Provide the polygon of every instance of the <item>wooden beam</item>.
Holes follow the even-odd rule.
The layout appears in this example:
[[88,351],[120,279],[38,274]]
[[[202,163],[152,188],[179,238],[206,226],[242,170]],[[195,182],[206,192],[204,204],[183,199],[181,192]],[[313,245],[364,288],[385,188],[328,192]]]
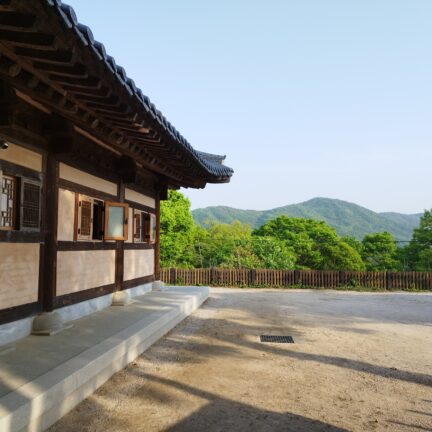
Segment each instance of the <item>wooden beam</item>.
[[45,183],[44,187],[45,191],[45,249],[43,279],[43,286],[41,291],[43,310],[48,312],[53,310],[56,293],[56,280],[57,258],[57,234],[58,212],[58,192],[59,170],[58,162],[53,154],[48,154],[47,159],[47,163]]
[[160,190],[156,198],[156,233],[155,252],[154,263],[155,265],[154,270],[155,280],[160,280]]
[[[116,241],[116,251],[115,260],[116,264],[115,273],[115,286],[117,292],[123,289],[124,267],[124,241]],[[118,185],[118,201],[124,203],[125,201],[125,185],[121,179]],[[128,223],[132,223],[132,221],[128,221]],[[126,216],[129,217],[129,214]]]
[[137,178],[137,167],[135,161],[131,158],[127,156],[123,155],[118,159],[117,164],[117,171],[121,178],[124,184],[135,183]]

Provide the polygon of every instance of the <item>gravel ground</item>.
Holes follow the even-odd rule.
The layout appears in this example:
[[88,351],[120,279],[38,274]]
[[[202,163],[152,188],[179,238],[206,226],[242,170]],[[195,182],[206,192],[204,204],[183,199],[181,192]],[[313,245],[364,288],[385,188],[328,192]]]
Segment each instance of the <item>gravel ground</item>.
[[[205,305],[153,346],[125,369],[115,375],[95,393],[52,427],[49,432],[190,431],[294,431],[432,431],[432,294],[374,293],[355,293],[329,291],[246,289],[211,289],[211,296]],[[259,342],[259,334],[281,334],[294,336],[296,344],[264,344]]]

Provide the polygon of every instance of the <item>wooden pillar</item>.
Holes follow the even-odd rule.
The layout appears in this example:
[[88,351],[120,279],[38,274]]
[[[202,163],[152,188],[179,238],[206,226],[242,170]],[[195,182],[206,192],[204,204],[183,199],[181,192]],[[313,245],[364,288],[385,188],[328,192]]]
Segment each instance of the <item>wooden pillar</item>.
[[156,199],[156,239],[154,253],[154,274],[155,280],[160,280],[160,193],[159,190]]
[[46,164],[45,189],[45,219],[43,227],[45,236],[45,242],[43,262],[43,283],[41,292],[43,308],[44,311],[49,312],[54,309],[54,303],[56,295],[57,254],[57,232],[58,210],[58,191],[59,167],[58,162],[53,154],[48,154]]
[[[115,260],[116,264],[115,273],[115,290],[118,291],[122,290],[123,286],[124,272],[124,241],[116,241],[116,253]],[[124,202],[125,198],[125,186],[123,180],[120,180],[118,184],[118,198],[119,202]],[[126,218],[129,218],[129,214],[127,214]],[[134,221],[128,221],[128,223],[132,223]]]

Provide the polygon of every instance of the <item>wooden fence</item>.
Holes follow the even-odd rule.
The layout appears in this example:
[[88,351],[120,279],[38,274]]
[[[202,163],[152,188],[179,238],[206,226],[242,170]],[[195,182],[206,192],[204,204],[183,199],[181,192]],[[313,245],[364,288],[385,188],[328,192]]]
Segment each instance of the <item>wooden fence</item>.
[[161,270],[161,280],[168,284],[227,286],[239,287],[250,286],[289,287],[317,287],[321,288],[362,287],[380,290],[432,290],[432,272],[407,272],[367,271],[362,272],[342,271],[296,270],[250,269],[229,269],[215,268],[193,269],[179,269],[171,268]]

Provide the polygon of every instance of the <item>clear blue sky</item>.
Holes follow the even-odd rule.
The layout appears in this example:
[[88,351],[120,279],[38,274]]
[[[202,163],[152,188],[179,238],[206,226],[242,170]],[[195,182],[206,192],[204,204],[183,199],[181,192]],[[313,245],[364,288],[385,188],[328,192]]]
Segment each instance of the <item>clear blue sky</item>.
[[204,190],[186,190],[194,208],[221,204],[243,208],[264,209],[302,201],[318,196],[344,199],[378,211],[418,212],[432,205],[432,0],[218,0],[213,1],[191,0],[122,0],[66,0],[76,11],[79,21],[90,26],[96,38],[105,44],[107,50],[193,146],[204,151],[227,154],[226,163],[236,170],[230,185],[210,185]]

